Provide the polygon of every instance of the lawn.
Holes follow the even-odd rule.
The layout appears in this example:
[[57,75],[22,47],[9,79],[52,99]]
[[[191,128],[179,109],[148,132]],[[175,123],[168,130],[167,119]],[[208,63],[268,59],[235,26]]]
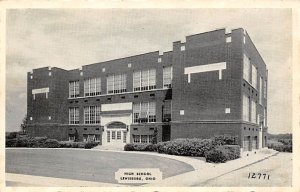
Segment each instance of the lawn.
[[151,155],[113,152],[109,152],[90,150],[66,149],[13,149],[6,149],[6,172],[9,173],[26,174],[30,175],[43,176],[91,181],[110,183],[117,183],[114,174],[120,168],[159,168],[163,174],[163,178],[165,178],[194,170],[191,166],[182,162],[166,158]]

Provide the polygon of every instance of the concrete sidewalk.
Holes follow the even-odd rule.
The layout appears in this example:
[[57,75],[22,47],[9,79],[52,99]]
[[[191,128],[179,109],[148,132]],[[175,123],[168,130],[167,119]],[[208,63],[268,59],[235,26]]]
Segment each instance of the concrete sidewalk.
[[86,181],[70,179],[58,178],[51,177],[37,176],[20,174],[6,173],[5,174],[7,186],[8,187],[12,186],[39,187],[44,187],[42,186],[49,187],[126,187],[126,185],[98,182]]
[[179,175],[167,178],[157,183],[142,185],[148,187],[158,186],[161,187],[182,187],[197,186],[201,186],[201,184],[206,182],[210,180],[221,176],[234,171],[264,160],[270,157],[278,154],[279,152],[272,150],[266,149],[262,149],[264,150],[259,151],[255,154],[245,157],[223,163],[217,164],[208,163],[202,164],[201,168],[194,171],[189,172]]

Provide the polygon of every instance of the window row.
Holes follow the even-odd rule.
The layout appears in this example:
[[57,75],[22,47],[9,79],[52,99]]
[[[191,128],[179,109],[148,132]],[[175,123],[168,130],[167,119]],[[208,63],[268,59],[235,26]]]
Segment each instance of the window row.
[[84,107],[84,123],[87,124],[99,124],[100,122],[100,106],[86,106],[88,107]]
[[[264,98],[262,97],[267,98],[267,81],[262,78],[264,77],[259,77],[258,79],[257,68],[253,65],[252,65],[249,58],[244,54],[243,65],[244,65],[243,70],[243,78],[257,90],[258,90],[258,84],[257,80],[259,80],[259,103],[262,104],[262,100]],[[251,77],[250,74],[250,70],[251,72]]]
[[156,122],[156,103],[154,102],[142,102],[140,103],[134,103],[133,106],[133,122],[135,123],[152,122]]
[[153,135],[133,135],[133,142],[136,143],[151,143],[153,138]]
[[[148,69],[146,70],[142,70],[133,72],[133,90],[134,92],[138,91],[142,91],[156,89],[156,69]],[[106,78],[107,86],[107,94],[122,93],[128,91],[126,86],[127,82],[127,74],[119,74],[117,75],[111,75]],[[101,78],[89,78],[84,80],[84,96],[94,96],[101,95]],[[172,80],[172,66],[168,66],[163,68],[163,88],[171,88]],[[79,97],[80,91],[79,80],[75,81],[69,81],[69,97],[74,98]]]
[[154,69],[148,69],[150,70],[135,71],[133,74],[133,90],[136,91],[142,91],[154,89],[156,88],[156,70]]
[[[246,121],[253,123],[256,123],[257,125],[257,108],[256,110],[257,103],[253,100],[251,100],[248,96],[244,94],[243,96],[242,105],[243,103],[242,108],[243,109],[242,112],[243,120]],[[250,105],[251,107],[251,112],[250,109]]]

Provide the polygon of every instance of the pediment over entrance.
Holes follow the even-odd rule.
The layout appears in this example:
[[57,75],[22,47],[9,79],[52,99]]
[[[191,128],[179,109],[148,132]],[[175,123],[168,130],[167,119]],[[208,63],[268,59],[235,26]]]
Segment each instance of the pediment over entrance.
[[117,128],[122,129],[126,129],[126,127],[127,129],[126,124],[123,123],[118,121],[114,121],[116,122],[113,122],[107,125],[107,129],[116,129]]

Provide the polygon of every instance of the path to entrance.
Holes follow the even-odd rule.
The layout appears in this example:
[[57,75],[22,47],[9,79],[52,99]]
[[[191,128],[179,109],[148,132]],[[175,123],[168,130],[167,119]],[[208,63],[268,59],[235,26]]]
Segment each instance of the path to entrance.
[[147,155],[140,153],[127,153],[113,152],[79,149],[53,149],[13,148],[8,148],[6,151],[6,172],[9,173],[48,177],[98,182],[117,184],[114,174],[120,168],[159,168],[163,175],[163,179],[194,170],[192,166],[183,162],[168,158],[152,155]]

